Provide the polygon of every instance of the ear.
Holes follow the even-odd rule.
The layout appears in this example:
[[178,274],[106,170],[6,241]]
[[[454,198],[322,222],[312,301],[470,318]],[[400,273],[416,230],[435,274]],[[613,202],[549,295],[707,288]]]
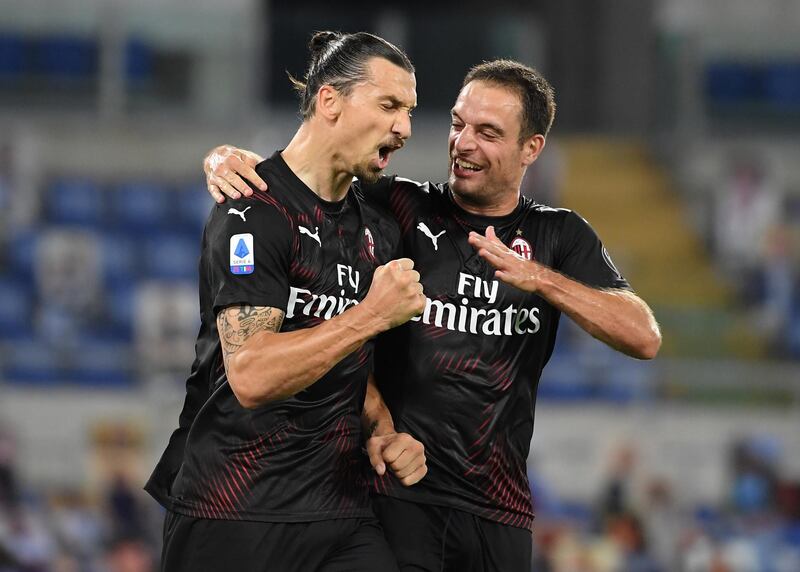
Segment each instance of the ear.
[[536,160],[543,150],[545,146],[546,140],[544,136],[540,134],[536,134],[525,140],[522,145],[522,162],[525,167],[529,166]]
[[326,84],[321,86],[317,93],[316,100],[316,107],[315,112],[321,116],[329,120],[335,120],[341,112],[342,97],[339,91],[330,85]]

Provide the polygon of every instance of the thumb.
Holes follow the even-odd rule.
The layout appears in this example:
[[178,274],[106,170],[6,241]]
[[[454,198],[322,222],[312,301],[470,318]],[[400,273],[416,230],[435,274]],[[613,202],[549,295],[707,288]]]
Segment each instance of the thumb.
[[385,475],[386,467],[383,459],[382,452],[384,445],[383,439],[380,437],[372,437],[367,441],[366,446],[367,452],[371,465],[379,476]]
[[488,226],[486,230],[486,232],[485,236],[490,240],[497,240],[497,237],[493,226]]

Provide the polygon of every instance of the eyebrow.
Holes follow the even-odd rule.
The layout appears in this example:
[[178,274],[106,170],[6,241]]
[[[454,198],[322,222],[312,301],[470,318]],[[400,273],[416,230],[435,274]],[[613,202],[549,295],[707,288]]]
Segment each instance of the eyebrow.
[[[482,123],[475,126],[480,130],[490,129],[495,132],[500,136],[505,136],[505,131],[501,127],[495,124],[486,122],[487,123]],[[454,107],[451,111],[451,115],[460,120],[460,121],[464,121],[463,120],[456,111]]]
[[386,95],[381,98],[388,101],[394,106],[397,107],[407,107],[411,110],[415,109],[417,105],[407,105],[395,97],[391,95]]

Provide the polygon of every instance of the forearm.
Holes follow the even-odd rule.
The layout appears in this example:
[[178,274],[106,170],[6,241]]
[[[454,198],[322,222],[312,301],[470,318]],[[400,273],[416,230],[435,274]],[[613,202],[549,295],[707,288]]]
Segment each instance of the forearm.
[[228,366],[229,380],[240,402],[246,407],[256,407],[271,401],[287,398],[301,391],[318,380],[345,357],[359,348],[369,339],[386,329],[388,325],[363,306],[355,306],[338,316],[311,328],[279,333],[267,331],[260,331],[252,335],[241,349],[231,356]]
[[661,343],[661,336],[658,325],[647,305],[635,294],[619,289],[600,289],[589,287],[550,269],[544,269],[538,281],[538,293],[552,305],[571,318],[582,328],[594,337],[625,354],[640,359],[652,359],[657,353]]
[[362,420],[362,425],[367,437],[386,435],[396,432],[391,414],[380,393],[375,382],[374,376],[370,374],[361,418]]

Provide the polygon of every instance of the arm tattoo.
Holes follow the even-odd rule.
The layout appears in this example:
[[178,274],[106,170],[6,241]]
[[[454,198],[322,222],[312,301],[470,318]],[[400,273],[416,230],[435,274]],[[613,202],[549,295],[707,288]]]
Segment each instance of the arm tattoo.
[[371,438],[375,432],[379,424],[377,420],[371,422],[366,432],[366,435],[367,439]]
[[217,327],[223,351],[223,359],[226,370],[230,356],[238,351],[249,337],[260,331],[279,332],[284,318],[284,311],[271,307],[243,305],[226,308],[217,314]]

